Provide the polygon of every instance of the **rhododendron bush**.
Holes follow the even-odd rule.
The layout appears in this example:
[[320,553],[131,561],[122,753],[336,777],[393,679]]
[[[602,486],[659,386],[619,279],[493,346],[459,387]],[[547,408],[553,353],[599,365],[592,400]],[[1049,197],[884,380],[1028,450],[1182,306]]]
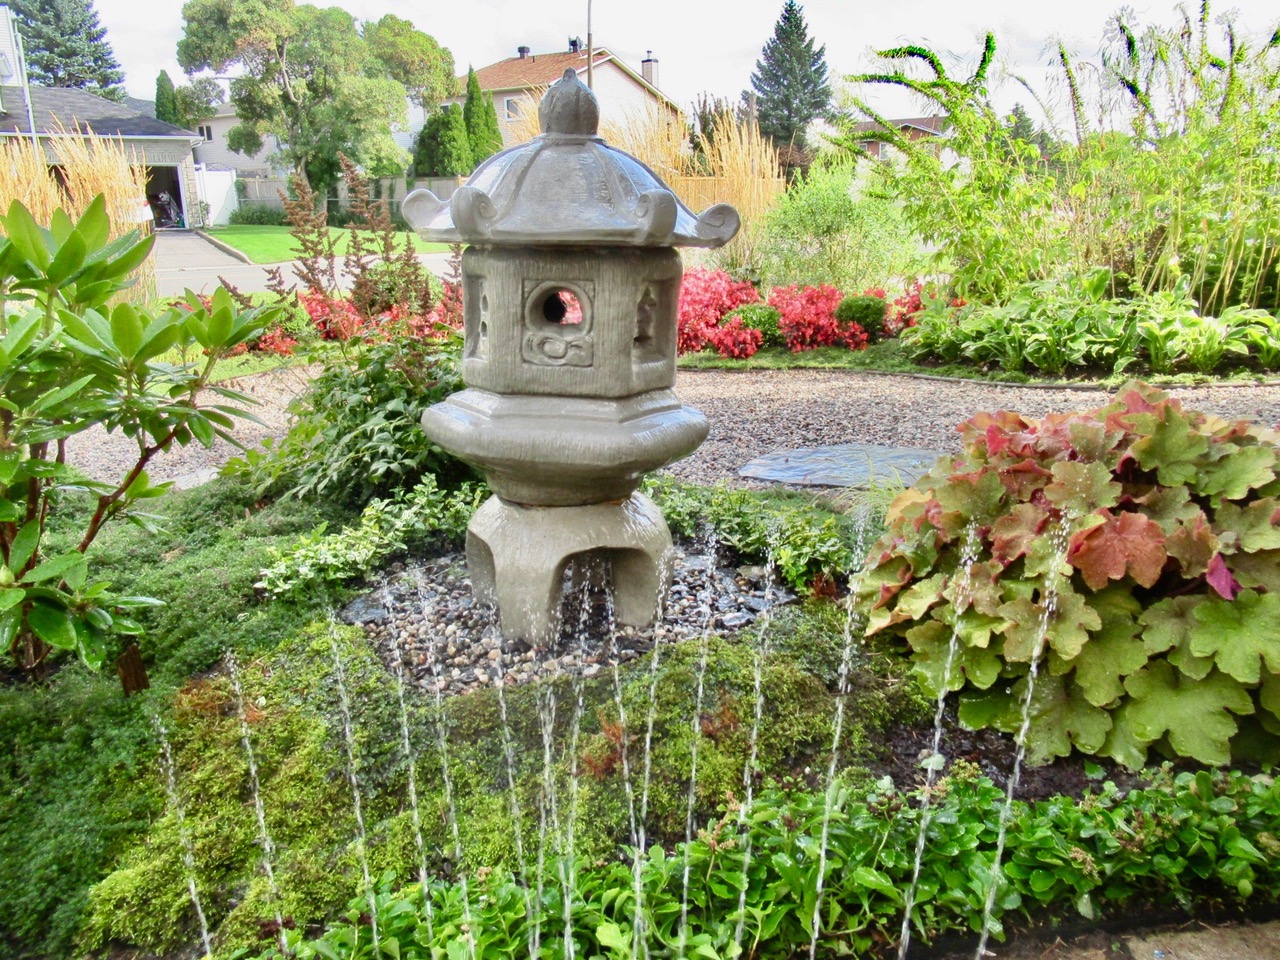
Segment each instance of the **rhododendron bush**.
[[1087,412],[1049,415],[1039,421],[1008,412],[979,414],[961,426],[964,454],[942,460],[889,508],[886,534],[873,549],[858,594],[869,615],[867,634],[899,634],[910,648],[915,672],[930,692],[961,691],[960,718],[968,726],[1018,731],[1025,702],[1031,711],[1028,747],[1035,761],[1080,752],[1105,755],[1136,769],[1147,762],[1150,749],[1215,764],[1250,755],[1274,763],[1280,756],[1280,433],[1254,424],[1183,410],[1179,402],[1150,387],[1130,383],[1107,405]]

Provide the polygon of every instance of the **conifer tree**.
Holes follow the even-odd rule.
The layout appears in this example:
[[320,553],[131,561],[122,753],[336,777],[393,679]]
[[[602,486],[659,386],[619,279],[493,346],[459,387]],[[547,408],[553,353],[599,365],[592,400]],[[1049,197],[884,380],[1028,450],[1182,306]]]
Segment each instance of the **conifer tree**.
[[155,114],[157,119],[170,124],[179,125],[175,87],[167,72],[162,70],[156,79],[155,102]]
[[81,88],[117,101],[124,96],[123,75],[91,0],[8,0],[17,17],[25,48],[30,82],[41,86]]
[[473,67],[468,74],[465,103],[462,111],[471,151],[473,163],[477,165],[493,154],[502,149],[503,144],[492,96],[483,94]]
[[462,109],[452,105],[447,105],[429,118],[419,135],[414,154],[414,175],[431,177],[462,176],[468,175],[474,167]]
[[825,58],[825,46],[815,49],[813,39],[809,37],[801,9],[795,0],[786,0],[772,37],[764,46],[751,78],[752,88],[757,97],[756,108],[759,128],[780,146],[791,145],[803,150],[805,144],[806,128],[814,119],[824,115],[830,105],[831,95]]

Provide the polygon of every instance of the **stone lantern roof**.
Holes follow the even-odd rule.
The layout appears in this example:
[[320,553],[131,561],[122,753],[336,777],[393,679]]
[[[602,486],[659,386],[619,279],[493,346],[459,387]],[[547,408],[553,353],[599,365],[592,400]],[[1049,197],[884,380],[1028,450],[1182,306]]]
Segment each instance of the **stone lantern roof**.
[[651,169],[633,157],[609,146],[598,136],[599,108],[594,95],[570,68],[546,93],[539,108],[542,134],[528,143],[498,153],[485,161],[447,203],[425,190],[414,191],[403,201],[403,215],[424,238],[441,242],[489,245],[614,245],[656,247],[719,247],[731,240],[741,226],[737,212],[728,204],[716,204],[698,216],[688,209]]

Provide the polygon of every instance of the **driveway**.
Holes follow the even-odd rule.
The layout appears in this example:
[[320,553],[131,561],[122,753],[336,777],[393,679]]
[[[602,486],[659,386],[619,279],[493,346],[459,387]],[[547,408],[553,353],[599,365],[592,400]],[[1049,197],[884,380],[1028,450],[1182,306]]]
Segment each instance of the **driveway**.
[[[193,231],[163,230],[157,232],[153,255],[155,262],[158,295],[164,298],[179,296],[188,288],[201,293],[210,293],[224,278],[242,292],[249,293],[265,291],[269,265],[246,264],[215,246]],[[431,253],[418,256],[424,265],[438,276],[444,275],[449,254]],[[288,262],[283,265],[286,282],[296,281]]]

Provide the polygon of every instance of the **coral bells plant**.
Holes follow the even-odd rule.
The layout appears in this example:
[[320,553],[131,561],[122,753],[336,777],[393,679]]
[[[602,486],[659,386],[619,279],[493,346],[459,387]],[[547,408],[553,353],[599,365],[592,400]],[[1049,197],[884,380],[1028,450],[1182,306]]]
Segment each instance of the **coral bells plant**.
[[757,303],[761,299],[754,286],[747,281],[736,281],[725,271],[694,267],[685,272],[679,296],[677,350],[681,354],[698,351],[707,346],[708,340],[724,316],[743,304]]
[[1035,420],[1007,412],[979,414],[961,426],[964,454],[943,460],[891,506],[883,539],[874,547],[858,594],[869,614],[867,633],[904,637],[923,685],[932,692],[961,691],[960,718],[967,726],[1019,730],[1024,704],[1029,705],[1029,755],[1041,761],[1073,751],[1104,755],[1136,769],[1153,749],[1215,765],[1248,756],[1274,763],[1280,754],[1280,433],[1257,425],[1184,410],[1178,401],[1142,384],[1129,384],[1105,407]]

